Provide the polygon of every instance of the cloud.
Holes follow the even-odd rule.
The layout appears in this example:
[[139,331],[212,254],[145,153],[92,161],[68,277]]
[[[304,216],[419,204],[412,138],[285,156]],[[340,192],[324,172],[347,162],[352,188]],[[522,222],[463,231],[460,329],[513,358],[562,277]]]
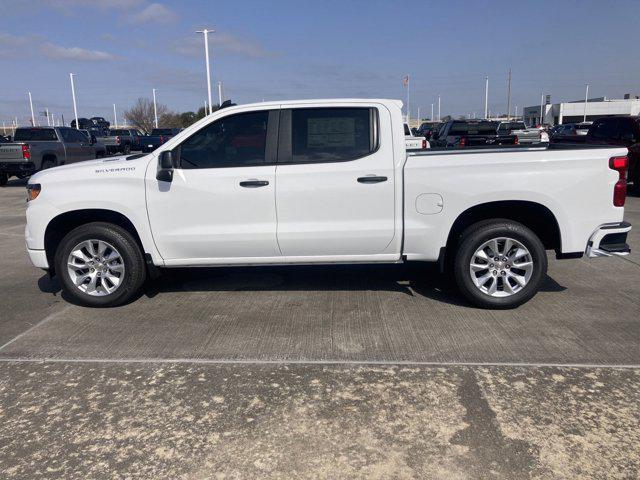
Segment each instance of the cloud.
[[0,33],[0,57],[5,57],[11,54],[15,54],[16,49],[22,47],[29,47],[25,52],[53,59],[85,61],[115,61],[118,57],[107,52],[96,50],[90,50],[78,47],[66,47],[54,44],[38,36],[22,37],[8,34]]
[[16,49],[25,46],[27,42],[26,38],[4,33],[0,33],[0,58],[8,58],[15,55]]
[[177,14],[162,4],[156,3],[152,3],[147,6],[141,11],[129,17],[128,18],[129,23],[153,23],[162,24],[171,23],[177,20]]
[[112,61],[118,59],[115,55],[102,51],[85,49],[78,47],[64,47],[45,42],[40,47],[40,51],[45,57],[53,59],[59,59],[85,61]]
[[[264,58],[277,56],[276,54],[267,50],[259,44],[250,40],[244,39],[225,32],[214,32],[209,34],[209,43],[213,56],[217,53],[230,53],[237,54],[251,58]],[[197,57],[203,55],[203,41],[201,37],[192,37],[184,38],[177,42],[173,46],[173,51],[179,54]]]

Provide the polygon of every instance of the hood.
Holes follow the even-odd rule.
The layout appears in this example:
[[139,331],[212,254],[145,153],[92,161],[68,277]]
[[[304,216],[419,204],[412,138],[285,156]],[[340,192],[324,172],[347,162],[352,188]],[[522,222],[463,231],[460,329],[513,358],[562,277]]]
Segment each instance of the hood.
[[132,155],[126,155],[85,161],[64,165],[41,171],[30,177],[29,183],[38,183],[55,179],[63,179],[67,180],[75,178],[122,172],[132,172],[140,165],[139,161],[148,156],[143,156],[129,160],[126,159]]

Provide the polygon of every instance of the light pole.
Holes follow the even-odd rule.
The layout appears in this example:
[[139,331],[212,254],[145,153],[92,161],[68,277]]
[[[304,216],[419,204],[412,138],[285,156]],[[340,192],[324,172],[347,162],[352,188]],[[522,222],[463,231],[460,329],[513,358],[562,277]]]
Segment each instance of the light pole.
[[117,119],[116,106],[114,102],[113,106],[114,120],[114,125],[116,129],[117,127]]
[[488,76],[485,76],[485,95],[484,114],[484,118],[487,119],[488,117],[488,92],[489,80]]
[[430,119],[433,123],[434,119],[434,105],[435,104],[431,103],[431,115]]
[[586,122],[587,116],[587,106],[588,100],[589,84],[586,84],[585,101],[584,107],[584,111],[583,122]]
[[507,121],[511,120],[510,119],[511,109],[511,77],[512,79],[511,69],[509,69],[508,76],[508,92],[507,113]]
[[541,97],[540,112],[540,121],[539,123],[542,127],[543,123],[543,113],[544,97],[544,93],[541,93]]
[[32,100],[32,97],[31,92],[28,92],[29,101],[30,105],[31,114],[32,122],[32,126],[36,126],[35,122],[35,118]]
[[438,95],[438,121],[441,121],[441,97],[442,96]]
[[154,123],[156,130],[158,127],[157,106],[156,104],[156,88],[152,89],[153,95],[154,118]]
[[222,87],[222,82],[220,81],[217,82],[218,92],[219,102],[219,106],[221,106],[223,102]]
[[48,108],[45,108],[45,113],[47,120],[47,125],[50,126],[51,126],[50,119],[49,111]]
[[71,73],[70,74],[70,79],[72,94],[74,113],[75,119],[76,129],[79,129],[79,126],[77,108],[75,90],[74,78],[75,74]]
[[214,30],[203,29],[205,30],[197,31],[196,33],[204,33],[205,57],[206,70],[207,82],[208,96],[209,114],[213,113],[212,112],[212,102],[211,83],[210,66],[209,53],[208,34],[214,32]]

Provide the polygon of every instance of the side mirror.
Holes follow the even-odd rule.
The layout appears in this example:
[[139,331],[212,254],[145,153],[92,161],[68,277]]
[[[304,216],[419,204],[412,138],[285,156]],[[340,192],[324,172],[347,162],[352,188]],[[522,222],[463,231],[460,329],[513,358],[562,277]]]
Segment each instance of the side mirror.
[[158,161],[158,168],[156,176],[157,180],[167,182],[171,182],[173,178],[173,172],[174,168],[173,164],[172,151],[163,151],[160,155]]

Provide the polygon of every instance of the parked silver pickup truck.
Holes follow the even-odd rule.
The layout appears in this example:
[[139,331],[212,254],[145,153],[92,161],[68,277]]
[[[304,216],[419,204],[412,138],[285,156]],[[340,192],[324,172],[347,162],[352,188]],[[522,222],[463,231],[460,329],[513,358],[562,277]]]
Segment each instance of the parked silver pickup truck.
[[38,171],[57,166],[96,158],[96,149],[80,131],[67,127],[21,127],[16,129],[12,142],[0,144],[0,185],[5,185],[11,176],[22,178],[27,177]]
[[548,143],[549,139],[548,134],[539,129],[527,127],[524,122],[518,121],[514,121],[510,122],[500,122],[498,126],[497,133],[503,135],[516,135],[519,144],[527,144]]
[[142,134],[136,129],[111,129],[108,136],[101,136],[97,138],[97,141],[103,144],[106,148],[107,153],[110,154],[119,152],[123,154],[128,155],[133,150],[141,150],[141,142]]

